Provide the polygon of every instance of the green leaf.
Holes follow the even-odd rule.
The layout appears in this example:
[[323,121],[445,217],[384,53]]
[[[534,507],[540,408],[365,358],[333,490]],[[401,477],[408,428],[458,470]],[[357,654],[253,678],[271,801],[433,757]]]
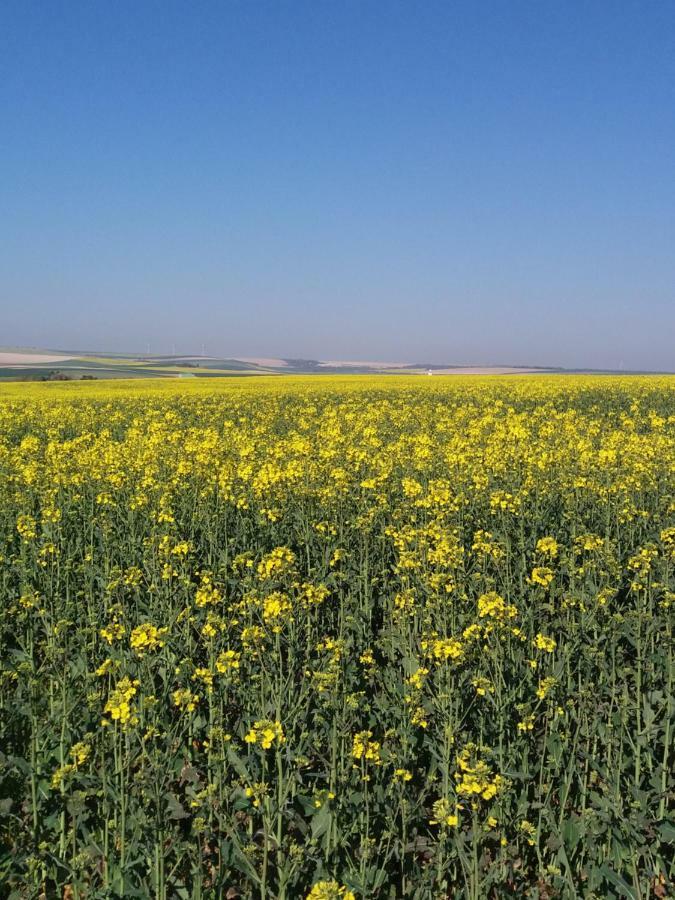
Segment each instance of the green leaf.
[[165,796],[167,814],[170,819],[179,820],[184,819],[189,817],[189,815],[184,808],[174,793],[167,793]]
[[227,757],[228,761],[239,775],[249,783],[251,779],[246,766],[242,759],[232,747],[227,747]]
[[564,843],[568,850],[572,853],[583,836],[585,830],[580,820],[575,818],[565,820],[562,831]]
[[599,870],[603,877],[619,891],[620,895],[631,900],[637,900],[637,896],[632,886],[627,883],[625,879],[604,863]]
[[318,839],[326,833],[330,824],[331,816],[330,808],[328,803],[324,803],[313,817],[311,822],[312,836],[314,839]]

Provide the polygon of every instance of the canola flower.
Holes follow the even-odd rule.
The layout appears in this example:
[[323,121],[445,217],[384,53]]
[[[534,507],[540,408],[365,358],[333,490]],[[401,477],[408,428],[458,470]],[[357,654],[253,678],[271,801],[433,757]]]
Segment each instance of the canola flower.
[[347,888],[334,881],[320,881],[315,883],[310,891],[307,895],[306,900],[356,900],[355,894]]
[[126,675],[117,682],[104,707],[104,714],[110,717],[102,720],[102,724],[118,723],[125,728],[137,724],[138,718],[134,708],[134,699],[138,693],[140,683],[138,679],[131,679]]
[[130,635],[130,644],[132,648],[139,656],[143,656],[145,653],[159,649],[165,645],[164,637],[168,631],[168,627],[158,627],[150,623],[145,623],[134,628]]
[[546,566],[540,566],[533,568],[530,578],[531,583],[540,585],[547,588],[552,582],[554,580],[555,574],[552,569]]
[[557,644],[556,640],[554,638],[538,633],[533,642],[534,647],[537,649],[547,653],[553,653],[556,648]]
[[675,546],[675,378],[423,378],[401,376],[154,381],[0,386],[0,785],[0,863],[4,890],[13,896],[227,896],[288,898],[559,896],[660,896],[675,879],[673,798]]
[[516,606],[507,602],[495,592],[492,591],[480,596],[477,601],[478,613],[479,618],[488,618],[493,619],[497,622],[504,622],[516,618],[518,614]]
[[100,635],[108,644],[112,644],[122,639],[126,632],[124,624],[114,620],[112,623],[100,629]]
[[278,747],[285,742],[285,738],[281,722],[269,720],[260,720],[255,722],[246,734],[244,738],[245,743],[253,745],[258,744],[264,750],[269,750],[275,743]]
[[536,552],[544,556],[554,559],[558,556],[559,550],[559,546],[555,538],[548,536],[538,539],[536,546]]
[[354,735],[352,743],[352,755],[354,759],[369,762],[375,765],[381,765],[381,760],[380,755],[381,743],[370,739],[374,736],[371,731],[363,731]]
[[216,659],[215,664],[217,671],[221,674],[234,674],[239,670],[240,666],[241,653],[231,649],[228,649],[221,652]]
[[188,688],[178,688],[172,694],[173,705],[183,711],[188,712],[194,712],[200,700],[199,695],[193,692]]
[[459,817],[456,806],[454,808],[450,801],[445,798],[441,798],[433,803],[432,808],[432,818],[428,821],[432,825],[439,825],[446,828],[454,828],[458,826],[459,822]]
[[483,750],[470,742],[456,758],[458,770],[455,775],[457,795],[471,797],[475,795],[485,801],[492,800],[505,785],[505,779],[500,773],[493,773],[489,765],[480,755]]

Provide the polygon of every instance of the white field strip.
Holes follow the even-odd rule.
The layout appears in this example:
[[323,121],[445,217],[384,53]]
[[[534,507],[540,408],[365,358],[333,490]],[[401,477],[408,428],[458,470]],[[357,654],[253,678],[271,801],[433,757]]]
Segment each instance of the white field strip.
[[237,362],[251,363],[252,364],[270,368],[281,368],[288,367],[288,364],[286,360],[278,358],[252,357],[229,357]]
[[[533,374],[543,371],[535,368],[505,367],[454,367],[428,370],[433,374],[452,375],[484,375]],[[428,374],[428,371],[421,370],[421,374]]]
[[319,364],[320,367],[342,367],[381,368],[393,369],[410,367],[410,363],[366,361],[331,360],[326,361],[321,361]]
[[36,353],[16,352],[6,352],[0,351],[0,366],[6,366],[29,367],[32,365],[36,365],[60,362],[75,358],[75,357],[63,355],[53,355]]

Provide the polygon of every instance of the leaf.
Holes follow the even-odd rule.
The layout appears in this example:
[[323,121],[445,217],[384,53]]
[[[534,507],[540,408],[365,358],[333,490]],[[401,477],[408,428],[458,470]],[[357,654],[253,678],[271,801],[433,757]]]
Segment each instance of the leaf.
[[583,825],[579,819],[567,819],[564,823],[562,831],[564,843],[571,853],[574,851],[577,845],[584,834],[584,829]]
[[603,877],[618,890],[621,896],[628,898],[628,900],[637,900],[637,896],[633,888],[626,882],[624,878],[617,873],[606,864],[603,864],[599,870]]
[[167,814],[170,819],[179,820],[184,819],[189,817],[189,815],[186,811],[177,797],[172,793],[167,793],[165,796]]
[[180,776],[181,784],[187,783],[196,784],[200,784],[200,777],[199,773],[195,767],[187,765],[184,765],[181,771]]
[[230,745],[227,749],[227,757],[228,761],[239,775],[249,783],[251,780],[246,766],[241,758]]
[[318,839],[326,833],[330,824],[331,816],[329,805],[325,802],[313,817],[311,822],[312,836],[314,839]]

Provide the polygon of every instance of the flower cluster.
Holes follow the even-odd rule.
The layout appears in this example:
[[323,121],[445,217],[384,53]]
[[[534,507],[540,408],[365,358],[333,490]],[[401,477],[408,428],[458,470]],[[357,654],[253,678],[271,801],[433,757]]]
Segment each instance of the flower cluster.
[[285,737],[282,725],[278,720],[272,720],[264,719],[256,721],[245,736],[244,741],[249,744],[253,745],[258,744],[264,750],[269,750],[275,743],[278,747],[285,743]]

